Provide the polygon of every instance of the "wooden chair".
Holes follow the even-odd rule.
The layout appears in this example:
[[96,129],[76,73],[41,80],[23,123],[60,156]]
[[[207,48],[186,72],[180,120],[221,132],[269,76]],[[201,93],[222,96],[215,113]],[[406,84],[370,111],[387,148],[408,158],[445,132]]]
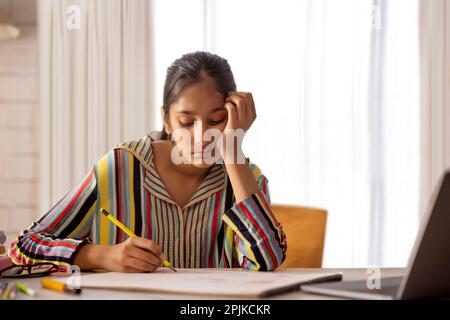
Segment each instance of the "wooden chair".
[[310,208],[282,205],[272,205],[275,215],[281,224],[286,235],[287,249],[286,258],[282,266],[286,268],[320,268],[322,264],[323,251],[324,245],[327,214],[326,210]]

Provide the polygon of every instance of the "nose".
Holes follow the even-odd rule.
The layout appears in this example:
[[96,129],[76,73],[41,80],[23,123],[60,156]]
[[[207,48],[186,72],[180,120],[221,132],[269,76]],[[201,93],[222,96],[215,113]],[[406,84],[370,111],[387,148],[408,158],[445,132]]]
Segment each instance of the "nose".
[[198,125],[197,123],[195,127],[194,125],[194,135],[193,140],[194,150],[205,150],[207,146],[211,144],[213,141],[204,139],[205,133],[208,130],[212,128],[207,122],[199,121],[198,120]]

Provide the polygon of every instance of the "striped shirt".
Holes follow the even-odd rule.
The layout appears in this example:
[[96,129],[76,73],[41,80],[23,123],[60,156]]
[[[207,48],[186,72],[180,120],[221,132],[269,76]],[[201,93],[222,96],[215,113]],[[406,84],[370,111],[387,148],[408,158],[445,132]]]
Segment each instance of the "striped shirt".
[[284,233],[271,208],[267,180],[255,164],[250,163],[250,167],[259,187],[259,191],[236,204],[224,164],[213,165],[188,203],[182,208],[170,196],[156,170],[153,160],[152,138],[148,135],[140,139],[117,145],[94,165],[88,174],[53,207],[36,221],[26,230],[20,232],[15,242],[11,243],[9,254],[15,264],[25,264],[41,262],[51,262],[57,264],[63,271],[69,269],[77,250],[83,243],[113,245],[126,240],[127,235],[113,225],[106,217],[99,213],[103,207],[129,228],[138,236],[150,239],[160,245],[167,259],[174,267],[185,268],[241,267],[253,270],[275,270],[284,260],[287,246]]

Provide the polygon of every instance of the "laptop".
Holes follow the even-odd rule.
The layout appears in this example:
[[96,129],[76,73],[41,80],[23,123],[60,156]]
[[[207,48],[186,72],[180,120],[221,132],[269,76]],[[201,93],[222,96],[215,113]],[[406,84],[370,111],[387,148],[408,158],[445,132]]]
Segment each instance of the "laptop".
[[409,258],[405,276],[397,277],[381,278],[379,288],[370,289],[366,280],[360,281],[346,281],[304,285],[300,287],[302,291],[310,293],[356,299],[433,299],[450,298],[450,169],[442,175],[432,195]]

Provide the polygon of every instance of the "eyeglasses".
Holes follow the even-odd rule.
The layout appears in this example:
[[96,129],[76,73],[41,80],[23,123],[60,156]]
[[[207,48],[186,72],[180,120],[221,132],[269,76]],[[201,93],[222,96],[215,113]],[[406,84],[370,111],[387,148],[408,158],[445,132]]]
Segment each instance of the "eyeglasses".
[[14,265],[1,270],[0,271],[0,278],[15,278],[34,277],[38,277],[43,276],[59,271],[58,265],[52,263],[42,262],[44,263],[39,263],[27,265]]

